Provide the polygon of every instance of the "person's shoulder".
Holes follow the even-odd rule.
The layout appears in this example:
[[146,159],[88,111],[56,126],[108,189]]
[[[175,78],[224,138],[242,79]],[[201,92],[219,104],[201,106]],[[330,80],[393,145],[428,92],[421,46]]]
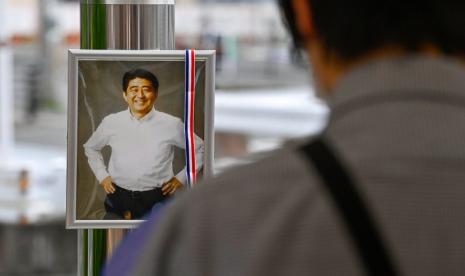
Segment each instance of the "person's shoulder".
[[[310,167],[305,159],[299,150],[300,143],[294,143],[283,148],[272,152],[266,157],[257,162],[230,169],[219,176],[200,183],[193,189],[188,194],[183,200],[189,201],[195,201],[195,205],[200,208],[204,205],[222,206],[227,209],[232,208],[238,208],[236,203],[240,202],[240,209],[244,210],[258,208],[257,202],[274,202],[278,199],[289,198],[299,198],[303,195],[308,195],[313,193],[319,187],[314,184],[318,182],[314,169]],[[225,206],[223,202],[231,202],[230,206]]]
[[109,114],[103,118],[102,122],[109,123],[118,122],[123,118],[129,115],[127,110],[124,110],[119,112]]
[[[198,241],[209,241],[208,247],[221,249],[225,243],[236,244],[243,242],[247,244],[243,249],[248,250],[256,245],[256,238],[264,233],[269,233],[270,226],[285,224],[295,214],[307,213],[314,206],[320,192],[319,185],[315,185],[315,176],[308,167],[304,158],[299,152],[299,145],[289,145],[281,149],[271,152],[259,161],[252,164],[248,164],[228,170],[219,176],[194,185],[194,187],[175,196],[174,200],[170,202],[163,215],[157,223],[156,233],[147,243],[145,255],[155,251],[159,248],[167,248],[162,251],[157,251],[158,256],[165,254],[174,254],[171,247],[184,246],[186,254],[197,254]],[[152,274],[153,266],[145,267],[140,266],[141,271],[147,270],[151,272],[143,275]]]
[[173,115],[157,110],[155,110],[155,117],[165,122],[174,124],[181,123],[182,123],[181,119]]

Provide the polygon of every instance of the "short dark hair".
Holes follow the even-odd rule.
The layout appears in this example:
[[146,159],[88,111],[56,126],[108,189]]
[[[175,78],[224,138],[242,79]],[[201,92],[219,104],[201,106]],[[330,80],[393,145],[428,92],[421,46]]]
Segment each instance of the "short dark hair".
[[144,69],[136,68],[125,73],[122,80],[122,85],[123,91],[126,91],[128,87],[130,81],[136,78],[140,78],[148,80],[152,83],[153,88],[158,91],[159,83],[157,77],[152,73],[149,71]]
[[[317,33],[325,46],[329,51],[346,60],[358,57],[370,51],[386,46],[400,46],[409,51],[416,51],[427,43],[433,44],[446,54],[465,54],[465,1],[459,0],[381,0],[377,1],[361,0],[308,0],[312,10],[313,22]],[[288,19],[289,26],[298,45],[300,39],[296,32],[295,26],[292,22],[295,18],[290,4],[291,0],[279,0],[284,14]]]

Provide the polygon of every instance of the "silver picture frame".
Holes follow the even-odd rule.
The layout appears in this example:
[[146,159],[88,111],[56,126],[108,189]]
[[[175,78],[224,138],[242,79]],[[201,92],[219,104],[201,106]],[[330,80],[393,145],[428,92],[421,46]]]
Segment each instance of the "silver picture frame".
[[[66,227],[70,229],[98,229],[121,228],[136,228],[143,220],[135,220],[105,219],[98,217],[102,214],[100,209],[94,210],[92,206],[102,203],[106,195],[95,178],[92,185],[89,177],[83,180],[83,175],[90,175],[82,156],[83,146],[82,141],[92,133],[98,125],[100,119],[109,114],[110,110],[120,105],[117,98],[122,90],[116,91],[114,96],[112,90],[121,79],[120,71],[137,67],[146,67],[155,68],[159,65],[163,67],[159,93],[162,93],[163,77],[167,79],[178,75],[172,82],[171,94],[164,96],[167,103],[169,99],[184,97],[177,94],[184,85],[184,73],[180,77],[182,67],[185,63],[185,51],[181,50],[90,50],[70,49],[68,55],[68,112],[67,135],[67,183],[66,206]],[[196,50],[195,54],[198,77],[196,84],[196,106],[199,100],[200,111],[196,107],[196,126],[203,123],[199,128],[203,130],[202,136],[204,144],[202,179],[210,178],[213,174],[214,131],[213,127],[214,119],[215,61],[215,50]],[[110,86],[104,97],[102,89],[91,89],[91,82],[97,83],[102,87]],[[180,108],[172,101],[166,105],[179,113]],[[183,107],[184,101],[178,102]]]

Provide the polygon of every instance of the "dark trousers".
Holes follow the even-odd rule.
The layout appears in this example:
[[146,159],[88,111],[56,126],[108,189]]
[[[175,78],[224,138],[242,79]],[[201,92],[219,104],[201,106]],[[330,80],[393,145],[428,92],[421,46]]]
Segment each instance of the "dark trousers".
[[163,202],[169,197],[162,194],[161,188],[157,188],[147,191],[131,191],[120,187],[114,184],[115,188],[115,192],[111,194],[107,194],[104,204],[107,214],[104,219],[140,219],[150,211],[155,204]]

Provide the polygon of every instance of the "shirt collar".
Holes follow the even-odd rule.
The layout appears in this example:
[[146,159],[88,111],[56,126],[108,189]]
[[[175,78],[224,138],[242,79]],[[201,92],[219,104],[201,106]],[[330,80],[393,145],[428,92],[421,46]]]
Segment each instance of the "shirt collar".
[[354,101],[361,100],[369,96],[375,95],[388,96],[394,92],[407,92],[420,94],[426,91],[433,91],[439,96],[447,94],[463,98],[465,89],[465,65],[456,59],[444,57],[430,57],[418,54],[406,57],[391,59],[385,59],[376,61],[357,67],[350,72],[341,80],[332,94],[326,99],[333,112],[334,111]]
[[139,119],[138,119],[134,116],[133,115],[129,107],[128,106],[127,112],[128,110],[128,116],[129,116],[131,120],[140,122],[147,121],[154,117],[154,116],[156,112],[155,107],[154,107],[143,117]]

